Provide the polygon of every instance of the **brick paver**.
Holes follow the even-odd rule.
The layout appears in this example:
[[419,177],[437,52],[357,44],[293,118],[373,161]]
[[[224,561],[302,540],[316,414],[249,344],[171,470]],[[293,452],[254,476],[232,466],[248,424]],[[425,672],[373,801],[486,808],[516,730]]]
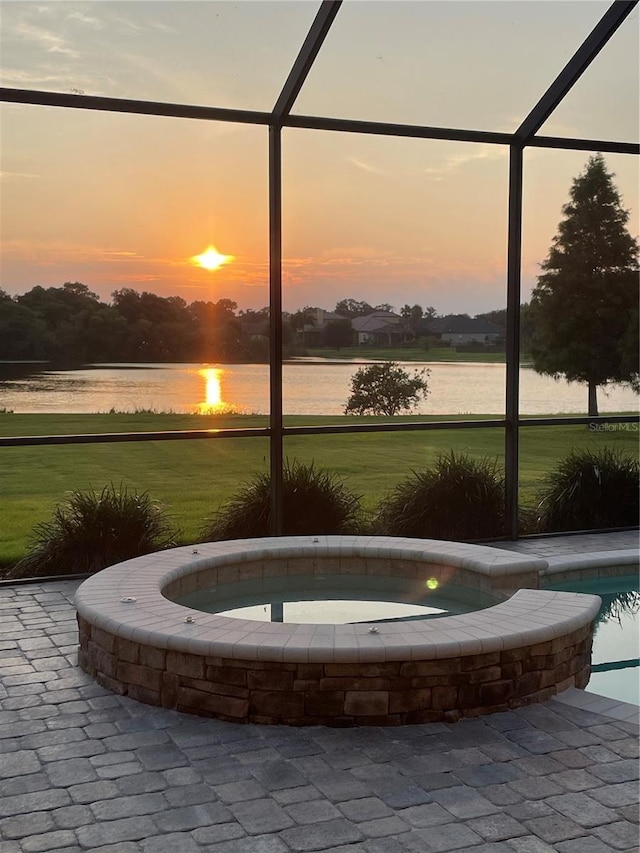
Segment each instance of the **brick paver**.
[[[330,729],[247,726],[190,717],[116,696],[96,684],[75,666],[75,612],[70,604],[77,582],[62,581],[0,587],[0,853],[59,850],[68,853],[306,853],[394,853],[471,850],[477,853],[578,853],[638,850],[638,731],[632,725],[553,700],[540,705],[449,725],[429,724],[397,728]],[[559,537],[555,540],[517,543],[518,550],[546,555],[606,549],[608,537]],[[610,547],[632,547],[634,543],[612,539]]]

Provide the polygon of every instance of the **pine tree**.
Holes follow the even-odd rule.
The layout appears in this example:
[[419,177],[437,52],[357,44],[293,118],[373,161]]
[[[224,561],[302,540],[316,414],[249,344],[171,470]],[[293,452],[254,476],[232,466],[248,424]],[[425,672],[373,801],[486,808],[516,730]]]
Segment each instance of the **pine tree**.
[[602,156],[598,154],[590,158],[583,173],[574,179],[570,193],[570,200],[562,209],[564,219],[560,223],[547,258],[541,265],[543,271],[532,294],[531,307],[535,330],[531,350],[534,368],[537,372],[588,384],[588,415],[598,415],[597,388],[613,382],[629,383],[637,389],[639,372],[637,331],[638,299],[638,244],[626,228],[630,213],[622,207],[621,199]]

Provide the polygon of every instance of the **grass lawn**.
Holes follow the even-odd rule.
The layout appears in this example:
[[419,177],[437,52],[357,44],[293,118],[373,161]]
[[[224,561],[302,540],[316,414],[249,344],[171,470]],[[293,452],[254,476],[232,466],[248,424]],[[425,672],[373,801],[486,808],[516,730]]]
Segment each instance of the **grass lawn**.
[[[9,565],[25,553],[30,532],[36,523],[49,519],[54,506],[71,490],[100,489],[111,482],[126,484],[131,490],[146,491],[165,506],[187,542],[195,539],[206,518],[254,472],[268,469],[269,449],[267,438],[225,440],[161,441],[110,444],[2,448],[1,454],[2,520],[0,527],[0,566]],[[293,436],[285,439],[285,456],[327,468],[341,476],[361,496],[367,509],[372,511],[381,497],[412,470],[428,465],[437,454],[452,449],[472,455],[503,458],[504,430],[495,429],[315,436]],[[0,416],[0,435],[40,435],[253,427],[266,426],[265,416],[215,416],[132,414],[94,415],[44,415],[4,414]],[[616,447],[637,455],[638,445],[636,431],[591,432],[586,426],[532,427],[521,430],[521,499],[530,504],[543,475],[575,446]],[[315,425],[342,422],[354,423],[356,418],[288,416],[285,425]],[[400,416],[393,420],[415,420],[414,416]],[[381,421],[369,416],[362,421]]]
[[[426,349],[419,347],[411,347],[381,348],[360,346],[337,349],[321,348],[309,348],[305,351],[308,357],[342,359],[382,360],[428,362],[464,362],[505,363],[505,353],[486,352],[457,352],[452,348],[447,347]],[[529,358],[522,356],[521,363]]]

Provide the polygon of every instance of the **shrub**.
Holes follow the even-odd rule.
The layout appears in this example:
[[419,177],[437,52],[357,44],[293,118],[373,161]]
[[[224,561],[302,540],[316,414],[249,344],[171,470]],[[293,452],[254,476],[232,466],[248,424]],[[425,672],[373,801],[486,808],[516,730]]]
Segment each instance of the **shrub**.
[[351,379],[351,393],[344,410],[345,414],[363,415],[368,414],[393,416],[403,411],[416,409],[421,398],[426,399],[428,392],[428,378],[431,372],[427,367],[414,371],[413,376],[396,362],[387,362],[383,364],[374,364],[358,369]]
[[538,529],[543,532],[554,532],[566,530],[584,530],[638,525],[640,507],[639,496],[640,467],[637,460],[621,452],[606,448],[598,450],[584,448],[572,450],[547,476],[538,495]]
[[84,492],[74,490],[66,501],[55,508],[52,520],[38,525],[34,528],[28,553],[9,571],[9,577],[36,577],[80,573],[93,573],[118,562],[151,552],[174,546],[178,532],[172,529],[162,509],[144,492],[130,494],[126,488],[111,485],[98,492],[91,490]]
[[380,505],[375,523],[377,532],[390,535],[451,540],[490,539],[504,534],[504,507],[505,503],[504,476],[496,461],[485,458],[475,459],[451,451],[437,457],[432,468],[421,471],[413,471],[410,477],[400,483]]
[[[291,464],[286,463],[283,472],[283,535],[356,533],[360,527],[362,514],[359,496],[353,493],[333,474],[295,461]],[[258,473],[248,484],[222,505],[201,533],[203,541],[269,536],[271,516],[271,478],[269,474]]]

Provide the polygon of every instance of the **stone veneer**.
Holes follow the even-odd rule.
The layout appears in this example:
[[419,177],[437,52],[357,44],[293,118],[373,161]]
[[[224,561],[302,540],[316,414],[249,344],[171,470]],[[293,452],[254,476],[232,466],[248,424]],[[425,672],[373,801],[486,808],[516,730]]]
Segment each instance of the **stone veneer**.
[[593,625],[599,604],[598,597],[524,588],[495,606],[466,614],[423,621],[378,623],[373,632],[368,624],[306,625],[254,622],[188,609],[164,597],[246,579],[313,572],[366,574],[402,574],[408,578],[450,580],[485,591],[536,578],[546,561],[489,548],[427,540],[344,537],[285,537],[276,539],[214,543],[162,552],[122,563],[93,576],[79,588],[76,598],[80,636],[79,664],[105,687],[146,703],[237,722],[334,725],[388,725],[460,719],[542,701],[567,688],[585,686],[589,678]]

